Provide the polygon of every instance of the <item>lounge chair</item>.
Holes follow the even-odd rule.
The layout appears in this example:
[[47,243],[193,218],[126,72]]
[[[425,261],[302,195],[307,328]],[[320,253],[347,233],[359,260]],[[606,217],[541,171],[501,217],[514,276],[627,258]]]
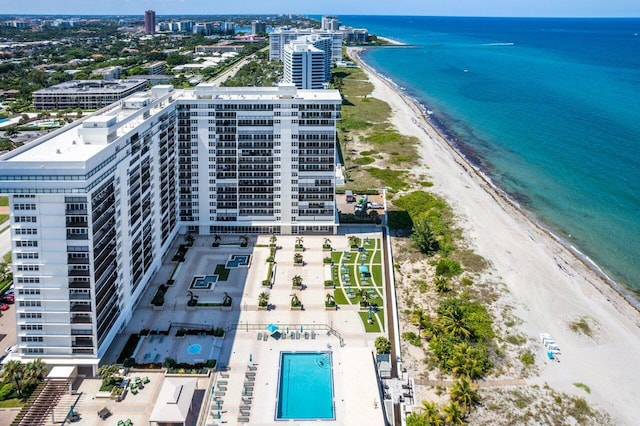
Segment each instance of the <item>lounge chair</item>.
[[263,337],[263,341],[267,341],[269,336],[267,333],[264,333]]
[[257,340],[261,340],[262,338],[262,332],[259,332],[257,336]]
[[311,339],[315,339],[316,338],[316,334],[313,330],[311,333]]
[[240,410],[251,410],[251,405],[246,405],[246,404],[244,405],[240,405]]
[[218,385],[218,391],[227,391],[227,387],[225,386]]
[[112,413],[110,411],[107,407],[103,407],[102,409],[97,412],[98,416],[103,420],[104,420],[110,416],[111,416]]
[[217,384],[223,385],[227,385],[228,383],[229,382],[225,381],[219,380],[221,381],[217,381]]
[[309,333],[307,332],[304,333],[304,337],[307,341],[309,338]]
[[239,416],[237,420],[238,420],[238,423],[248,423],[249,421],[249,417],[243,416]]

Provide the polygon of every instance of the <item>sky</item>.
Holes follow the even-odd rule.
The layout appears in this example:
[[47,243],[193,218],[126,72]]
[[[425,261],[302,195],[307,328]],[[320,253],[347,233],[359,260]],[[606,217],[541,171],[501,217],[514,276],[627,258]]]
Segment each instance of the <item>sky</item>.
[[549,17],[640,17],[640,0],[395,0],[391,1],[373,0],[354,1],[344,0],[185,0],[30,0],[24,1],[0,0],[0,14],[43,14],[142,15],[145,10],[150,9],[155,10],[157,15],[195,14],[208,15],[235,14],[284,14],[391,15],[466,16]]

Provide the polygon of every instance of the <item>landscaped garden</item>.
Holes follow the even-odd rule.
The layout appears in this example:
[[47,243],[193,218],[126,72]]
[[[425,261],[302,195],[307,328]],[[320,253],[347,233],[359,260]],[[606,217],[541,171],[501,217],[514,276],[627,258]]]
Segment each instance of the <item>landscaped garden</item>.
[[353,305],[360,306],[360,316],[367,332],[379,332],[384,331],[385,327],[383,306],[384,302],[384,284],[382,262],[382,243],[381,239],[359,238],[352,235],[349,239],[350,251],[335,251],[331,253],[332,267],[332,281],[335,286],[333,298],[337,305]]

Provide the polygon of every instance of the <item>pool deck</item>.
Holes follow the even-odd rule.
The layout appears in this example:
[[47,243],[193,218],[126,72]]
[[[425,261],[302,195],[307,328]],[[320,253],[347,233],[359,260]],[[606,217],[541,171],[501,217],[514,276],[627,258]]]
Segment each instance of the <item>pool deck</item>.
[[[250,247],[242,248],[236,245],[212,248],[213,237],[199,236],[188,252],[174,284],[168,291],[164,310],[153,310],[149,303],[158,285],[167,282],[176,264],[167,261],[153,279],[125,330],[114,342],[104,359],[105,363],[114,362],[130,334],[145,328],[165,331],[171,322],[205,324],[215,327],[232,328],[219,343],[218,370],[204,387],[214,390],[201,406],[206,418],[201,424],[214,425],[222,423],[230,425],[238,424],[241,406],[250,405],[248,425],[283,424],[275,419],[278,366],[280,351],[332,351],[336,421],[313,421],[313,424],[385,425],[375,368],[374,355],[374,339],[387,333],[366,333],[357,306],[343,305],[336,311],[325,310],[326,293],[333,291],[324,288],[325,270],[323,259],[331,254],[321,249],[324,239],[328,237],[335,251],[349,250],[347,235],[315,236],[303,235],[305,250],[302,254],[306,266],[293,266],[296,236],[277,236],[276,269],[274,284],[271,290],[261,285],[268,271],[269,235],[251,237]],[[193,276],[212,274],[217,264],[224,264],[232,254],[251,254],[250,267],[233,268],[227,281],[219,281],[212,290],[192,290],[204,300],[221,298],[225,291],[233,298],[233,309],[229,311],[202,308],[186,310],[187,295]],[[266,335],[265,324],[277,324],[282,331],[299,332],[299,325],[305,325],[299,339],[258,339],[258,333]],[[182,353],[173,329],[163,340],[168,355],[174,349]],[[259,294],[264,291],[270,292],[271,311],[259,310],[257,304]],[[304,306],[304,311],[290,310],[291,295],[296,292]],[[300,274],[306,287],[302,290],[292,290],[291,279]],[[253,383],[252,398],[243,400],[243,387],[245,382]],[[339,338],[327,334],[327,325],[339,332],[345,344],[341,348]],[[381,238],[381,234],[371,232],[357,237]],[[220,419],[214,398],[221,400]],[[175,251],[172,247],[167,256],[169,261]],[[256,365],[248,371],[250,359]],[[311,338],[311,328],[315,334],[315,339]],[[178,236],[175,247],[181,242]],[[223,236],[223,241],[233,237]]]

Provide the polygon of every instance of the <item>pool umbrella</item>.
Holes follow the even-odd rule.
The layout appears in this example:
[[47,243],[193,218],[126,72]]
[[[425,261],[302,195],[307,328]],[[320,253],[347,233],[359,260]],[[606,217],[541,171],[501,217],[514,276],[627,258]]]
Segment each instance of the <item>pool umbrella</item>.
[[266,326],[266,330],[272,335],[278,332],[278,326],[274,324],[270,324]]

